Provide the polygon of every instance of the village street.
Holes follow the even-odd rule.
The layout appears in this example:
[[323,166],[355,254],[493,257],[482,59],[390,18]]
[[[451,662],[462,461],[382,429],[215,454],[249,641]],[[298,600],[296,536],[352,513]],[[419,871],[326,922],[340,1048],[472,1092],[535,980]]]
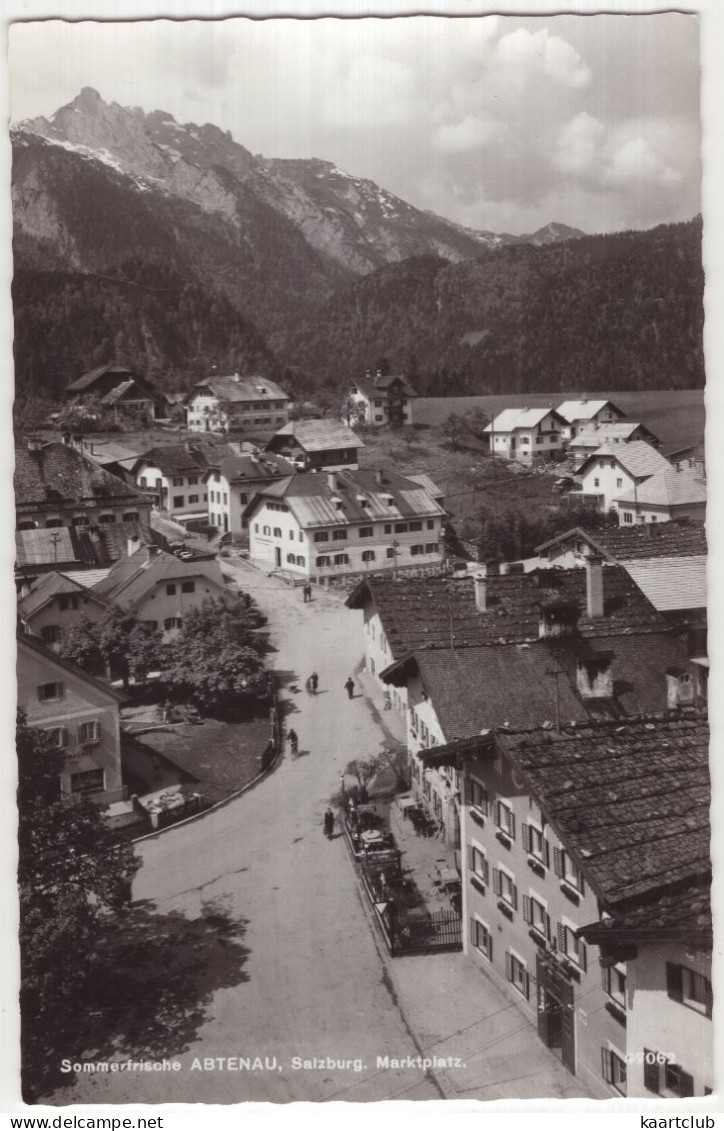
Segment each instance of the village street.
[[[559,1065],[516,1010],[459,954],[395,960],[393,981],[378,948],[383,946],[365,914],[342,836],[328,843],[320,826],[329,798],[339,788],[341,771],[350,759],[378,751],[385,736],[379,716],[359,691],[351,702],[343,686],[362,656],[361,614],[344,609],[341,596],[315,590],[315,601],[304,605],[301,592],[240,564],[225,567],[268,615],[277,669],[290,679],[285,693],[292,706],[286,720],[299,734],[301,755],[294,761],[287,755],[273,773],[247,794],[203,818],[138,845],[143,864],[134,884],[133,900],[150,900],[161,912],[178,911],[191,918],[219,909],[247,925],[240,942],[248,951],[240,982],[216,990],[206,1020],[186,1048],[168,1047],[167,1056],[182,1061],[181,1072],[84,1076],[55,1098],[62,1103],[301,1101],[340,1100],[350,1101],[584,1094],[579,1083]],[[380,1067],[378,1058],[418,1057],[423,1051],[406,1024],[407,1015],[424,1043],[424,1054],[470,1061],[467,1071],[426,1072],[423,1067]],[[195,1058],[269,1057],[269,1069],[242,1072],[219,1061],[209,1068],[191,1068]],[[319,693],[313,697],[304,688],[311,670],[319,672]],[[319,1067],[294,1068],[294,1058],[317,1061]],[[326,1066],[326,1059],[349,1062],[348,1067]]]

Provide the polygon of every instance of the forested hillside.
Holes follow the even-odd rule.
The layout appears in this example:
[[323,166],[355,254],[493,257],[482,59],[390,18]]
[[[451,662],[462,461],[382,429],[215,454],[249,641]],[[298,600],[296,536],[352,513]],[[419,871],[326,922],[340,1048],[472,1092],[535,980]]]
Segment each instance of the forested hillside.
[[226,297],[208,291],[179,277],[172,269],[132,259],[115,272],[84,274],[61,271],[19,270],[12,285],[15,314],[15,360],[17,389],[53,399],[61,398],[66,386],[88,369],[111,360],[130,366],[168,388],[184,387],[210,374],[214,365],[222,372],[244,371],[272,374],[274,363],[259,332],[239,314]]
[[701,222],[698,218],[686,224],[667,225],[645,232],[627,232],[579,239],[543,247],[519,245],[482,253],[478,258],[455,264],[433,257],[411,259],[376,272],[338,292],[317,314],[292,330],[282,350],[285,362],[331,384],[346,374],[359,373],[384,354],[393,369],[407,372],[423,395],[572,390],[580,388],[617,389],[691,388],[703,386],[703,273],[701,263]]

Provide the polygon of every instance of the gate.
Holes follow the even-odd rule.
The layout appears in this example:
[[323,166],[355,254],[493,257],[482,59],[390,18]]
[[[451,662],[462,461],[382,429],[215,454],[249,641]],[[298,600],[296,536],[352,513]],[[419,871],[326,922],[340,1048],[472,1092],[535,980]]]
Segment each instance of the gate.
[[394,954],[416,954],[462,950],[462,920],[451,910],[443,910],[429,913],[426,918],[418,921],[396,923],[394,933]]

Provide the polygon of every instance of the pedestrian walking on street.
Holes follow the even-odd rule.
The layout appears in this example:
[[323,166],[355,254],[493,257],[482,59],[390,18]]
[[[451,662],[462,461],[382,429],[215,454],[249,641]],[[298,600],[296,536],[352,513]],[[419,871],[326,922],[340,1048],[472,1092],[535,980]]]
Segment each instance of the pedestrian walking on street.
[[311,602],[312,596],[312,589],[311,585],[307,583],[303,587],[303,591],[304,603]]
[[353,699],[354,695],[354,691],[355,685],[353,680],[350,675],[344,685],[347,691],[349,700]]
[[318,682],[319,678],[317,673],[314,671],[310,677],[310,686],[313,693],[317,694]]
[[327,839],[331,840],[333,834],[335,818],[333,812],[328,808],[324,816],[324,832]]
[[290,729],[288,733],[288,738],[292,755],[296,756],[298,749],[298,737],[296,733],[293,729]]

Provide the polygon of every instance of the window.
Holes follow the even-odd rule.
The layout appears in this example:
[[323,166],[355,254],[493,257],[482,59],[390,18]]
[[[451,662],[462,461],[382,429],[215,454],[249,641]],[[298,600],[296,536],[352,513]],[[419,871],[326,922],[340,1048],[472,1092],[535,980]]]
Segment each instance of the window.
[[506,976],[508,981],[527,999],[529,998],[530,988],[530,979],[526,969],[526,965],[517,955],[510,951],[508,951],[505,956],[506,960]]
[[294,540],[295,535],[293,530],[289,530],[288,532],[288,536],[290,540]]
[[375,560],[376,556],[375,551],[371,550],[365,550],[362,554],[362,562],[370,562]]
[[248,500],[248,495],[245,493],[240,493],[239,497],[241,506],[242,505],[246,505]]
[[66,611],[70,609],[77,611],[79,607],[79,597],[76,595],[59,598],[59,603],[60,611]]
[[287,564],[295,565],[295,556],[293,553],[289,553],[286,558]]
[[488,795],[487,791],[483,785],[475,779],[471,778],[468,784],[468,799],[471,806],[477,813],[483,816],[487,816],[488,812]]
[[181,593],[195,593],[195,581],[187,581],[182,583],[181,588]]
[[551,939],[551,922],[547,910],[547,903],[531,890],[529,896],[522,896],[522,911],[524,921],[547,941]]
[[623,514],[623,520],[624,524],[633,524],[633,513],[626,511]]
[[224,491],[223,496],[223,501],[224,505],[228,505],[228,493]]
[[604,1080],[609,1083],[622,1095],[626,1096],[626,1064],[624,1059],[618,1052],[611,1048],[602,1048],[602,1073]]
[[395,556],[395,548],[391,547],[392,548],[387,548],[386,552],[386,556],[389,560],[389,558],[394,558]]
[[385,524],[384,525],[384,534],[388,534],[392,533],[392,525],[388,523],[387,523]]
[[184,496],[173,496],[173,508],[182,508],[184,505]]
[[538,861],[545,867],[550,867],[550,848],[549,843],[544,836],[542,831],[535,826],[525,822],[521,827],[521,833],[524,850]]
[[626,976],[625,969],[620,965],[602,967],[601,971],[602,979],[602,986],[605,992],[612,1001],[622,1009],[626,1008]]
[[397,523],[393,525],[396,533],[403,533],[408,531],[408,523]]
[[116,522],[116,515],[113,513],[105,513],[100,515],[98,521],[102,524],[111,524]]
[[59,699],[63,696],[64,688],[62,682],[49,682],[39,686],[37,690],[38,694],[38,699],[43,702]]
[[329,566],[330,560],[329,556],[322,555],[317,557],[315,563],[317,567]]
[[334,564],[337,565],[345,564],[349,564],[349,556],[344,553],[340,554],[336,554],[334,557]]
[[437,553],[439,550],[439,543],[435,542],[436,543],[432,543],[426,544],[425,549],[426,553],[430,554],[433,553]]
[[189,476],[187,480],[187,482],[189,486],[193,486],[198,484],[198,477],[196,476]]
[[147,620],[142,622],[149,630],[155,632],[158,628],[158,622],[155,620]]
[[472,945],[490,961],[492,961],[492,936],[489,929],[481,920],[476,917],[472,917],[470,921],[470,941]]
[[199,498],[198,494],[193,494],[188,496],[188,502],[189,504],[193,504],[198,503],[199,499]]
[[305,541],[304,540],[304,535],[301,529],[298,533],[298,539],[300,543]]
[[566,852],[559,848],[554,848],[554,868],[556,875],[560,877],[564,883],[581,895],[585,893],[585,883],[581,872],[575,866]]
[[498,800],[495,805],[495,822],[501,832],[512,840],[515,839],[515,817],[511,806],[504,801]]
[[314,543],[327,542],[329,539],[329,533],[326,531],[319,531],[314,533]]
[[623,485],[623,481],[621,477],[616,478],[616,487],[621,489]]
[[333,531],[333,540],[339,541],[343,540],[347,540],[347,529],[338,529]]
[[598,488],[600,485],[600,483],[599,478],[594,478],[594,487]]
[[184,477],[174,477],[172,480],[172,485],[175,487],[184,486]]
[[271,530],[270,526],[266,525],[264,525],[263,530],[263,534],[267,536],[271,535]]
[[176,584],[166,584],[166,595],[171,596],[176,594]]
[[141,476],[139,480],[139,484],[142,488],[146,488],[147,486],[147,479],[145,476]]
[[584,971],[587,969],[587,949],[584,943],[577,936],[577,928],[561,921],[557,927],[558,950]]
[[304,568],[306,565],[305,557],[297,555],[296,560],[296,566]]
[[45,625],[41,631],[41,636],[44,641],[49,644],[59,644],[62,639],[62,628],[58,625]]
[[495,894],[500,896],[502,901],[514,910],[517,910],[518,897],[517,892],[517,887],[514,881],[514,877],[504,869],[493,869],[493,886]]
[[83,527],[89,525],[89,521],[88,516],[82,515],[80,516],[75,516],[72,521],[72,525],[75,527]]
[[182,618],[178,617],[172,617],[164,619],[164,631],[170,631],[176,629],[180,629],[182,626]]
[[276,538],[281,538],[282,536],[282,532],[281,528],[277,527],[276,526],[273,530],[273,536]]
[[711,982],[701,974],[691,968],[667,962],[666,967],[667,995],[672,999],[679,1002],[711,1018],[713,1001]]
[[51,741],[53,746],[58,749],[63,749],[67,742],[67,731],[65,727],[49,728],[45,733],[47,734]]
[[87,793],[102,792],[105,787],[104,771],[101,768],[72,774],[70,776],[71,793]]
[[359,538],[373,537],[373,527],[371,526],[359,527]]
[[411,532],[422,531],[422,521],[411,521],[409,524],[409,529]]
[[694,1084],[693,1077],[687,1073],[677,1064],[669,1062],[665,1054],[644,1048],[643,1052],[644,1066],[644,1085],[646,1089],[657,1094],[664,1092],[682,1098],[694,1096]]
[[427,529],[429,530],[433,530],[435,526],[435,524],[434,520],[430,519],[428,519],[426,523]]
[[92,720],[87,722],[81,723],[78,729],[78,741],[80,745],[91,744],[97,744],[100,739],[100,722],[97,720]]
[[478,879],[480,883],[486,886],[489,884],[489,864],[483,851],[473,844],[469,848],[469,864],[472,877]]

